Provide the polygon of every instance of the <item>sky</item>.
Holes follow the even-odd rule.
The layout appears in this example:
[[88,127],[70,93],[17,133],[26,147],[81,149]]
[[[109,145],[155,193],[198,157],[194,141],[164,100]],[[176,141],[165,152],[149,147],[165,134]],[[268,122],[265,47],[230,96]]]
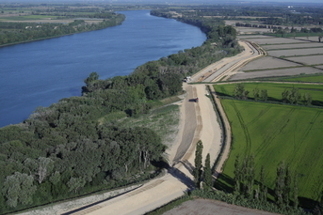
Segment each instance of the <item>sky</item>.
[[249,3],[254,3],[252,2],[259,3],[274,2],[287,3],[291,3],[291,5],[294,3],[306,3],[304,4],[311,3],[319,3],[323,4],[323,0],[0,0],[0,4],[2,2],[115,2],[113,3],[121,2],[138,3],[136,2],[147,3],[192,3],[192,2],[196,3],[221,4],[221,2],[226,3],[242,2]]

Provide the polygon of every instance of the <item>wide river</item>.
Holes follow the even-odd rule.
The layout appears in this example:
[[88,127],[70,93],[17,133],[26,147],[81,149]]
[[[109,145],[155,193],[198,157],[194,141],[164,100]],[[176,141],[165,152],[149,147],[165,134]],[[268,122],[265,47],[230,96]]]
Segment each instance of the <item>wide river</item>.
[[206,40],[205,35],[196,27],[173,20],[151,16],[148,11],[122,11],[126,18],[122,25],[101,30],[83,33],[35,42],[22,44],[0,48],[0,72],[1,76],[0,83],[1,88],[0,93],[0,127],[21,122],[25,119],[39,106],[47,107],[63,98],[81,95],[81,88],[84,84],[84,79],[92,72],[97,72],[102,80],[110,77],[129,74],[137,67],[146,62],[176,53],[181,50],[199,46]]

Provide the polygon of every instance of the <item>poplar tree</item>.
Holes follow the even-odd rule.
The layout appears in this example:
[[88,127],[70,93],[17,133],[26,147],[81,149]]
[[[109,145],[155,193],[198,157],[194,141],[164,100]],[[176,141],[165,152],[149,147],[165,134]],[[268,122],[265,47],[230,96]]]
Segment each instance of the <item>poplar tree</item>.
[[234,191],[235,189],[236,194],[241,194],[241,167],[240,162],[239,155],[237,155],[234,165],[234,176],[235,186]]
[[201,140],[199,140],[196,147],[195,157],[194,164],[195,162],[195,167],[193,173],[194,177],[194,181],[196,185],[197,188],[200,188],[200,185],[202,173],[202,157],[203,145]]
[[262,165],[260,172],[260,200],[261,202],[265,202],[267,199],[267,188],[264,183],[265,183],[264,167]]
[[284,194],[283,194],[285,187],[285,183],[286,167],[284,162],[281,162],[278,167],[277,170],[276,174],[275,192],[275,197],[277,205],[282,208],[284,205]]
[[208,189],[208,190],[212,188],[212,175],[210,161],[210,154],[208,153],[206,157],[204,171],[204,181],[206,189]]

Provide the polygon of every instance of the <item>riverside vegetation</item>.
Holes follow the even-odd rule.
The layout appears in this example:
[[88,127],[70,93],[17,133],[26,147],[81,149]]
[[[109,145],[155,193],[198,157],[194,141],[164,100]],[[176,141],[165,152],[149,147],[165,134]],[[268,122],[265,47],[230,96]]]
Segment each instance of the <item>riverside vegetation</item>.
[[0,129],[0,164],[1,168],[0,181],[2,185],[0,199],[0,213],[7,213],[53,202],[105,189],[113,188],[152,177],[160,171],[165,145],[162,144],[160,136],[152,129],[139,126],[135,126],[131,128],[115,122],[122,117],[136,117],[159,105],[161,99],[181,93],[182,78],[194,73],[205,66],[224,57],[236,54],[241,50],[235,39],[236,33],[233,27],[224,27],[223,21],[216,19],[199,20],[198,26],[205,29],[208,39],[202,46],[180,52],[140,66],[130,75],[110,78],[106,80],[100,80],[98,74],[93,71],[85,81],[85,85],[82,89],[82,96],[63,99],[47,108],[38,108],[29,118],[20,124],[8,126]]
[[126,17],[122,14],[117,14],[113,12],[108,8],[95,6],[90,8],[88,5],[52,5],[48,4],[40,5],[26,5],[4,4],[0,4],[0,46],[45,39],[67,35],[89,31],[97,30],[121,24]]

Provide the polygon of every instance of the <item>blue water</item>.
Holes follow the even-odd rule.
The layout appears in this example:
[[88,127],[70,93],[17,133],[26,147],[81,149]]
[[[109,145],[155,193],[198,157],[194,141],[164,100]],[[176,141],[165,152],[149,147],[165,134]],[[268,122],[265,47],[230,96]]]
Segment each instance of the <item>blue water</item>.
[[46,40],[0,48],[0,99],[0,127],[21,122],[25,119],[39,106],[47,107],[63,98],[81,95],[81,88],[84,84],[84,79],[92,72],[97,72],[102,79],[120,75],[127,75],[140,65],[146,62],[176,53],[181,50],[199,46],[205,41],[206,37],[198,28],[173,20],[151,16],[148,11],[122,11],[126,16],[126,20],[122,25],[100,30]]

